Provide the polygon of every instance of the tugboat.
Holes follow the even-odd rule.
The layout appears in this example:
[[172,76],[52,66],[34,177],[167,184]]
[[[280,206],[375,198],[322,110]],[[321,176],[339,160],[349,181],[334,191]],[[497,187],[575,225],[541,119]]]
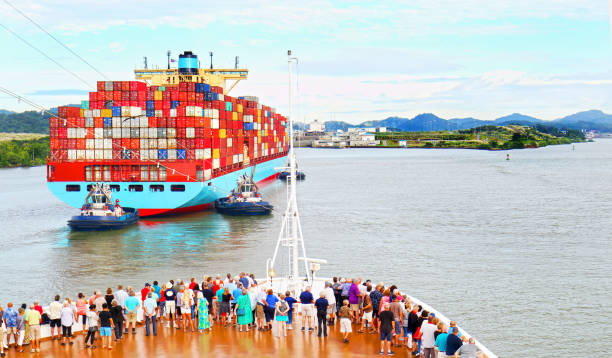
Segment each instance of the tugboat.
[[137,209],[126,207],[121,207],[117,199],[113,205],[111,198],[111,191],[108,184],[95,183],[85,199],[85,202],[81,209],[80,215],[72,217],[68,222],[68,226],[73,230],[83,231],[100,230],[121,229],[136,223],[139,219],[139,213]]
[[[288,163],[286,169],[278,173],[278,178],[285,181],[289,179],[291,174],[290,169],[290,164]],[[297,164],[296,162],[295,175],[296,180],[305,180],[305,173],[301,171],[298,170]]]
[[263,200],[253,179],[253,176],[255,167],[253,167],[253,171],[250,177],[245,174],[241,177],[239,177],[237,186],[228,197],[217,199],[215,202],[215,207],[218,212],[222,214],[237,216],[245,216],[266,215],[270,214],[274,207],[270,203]]

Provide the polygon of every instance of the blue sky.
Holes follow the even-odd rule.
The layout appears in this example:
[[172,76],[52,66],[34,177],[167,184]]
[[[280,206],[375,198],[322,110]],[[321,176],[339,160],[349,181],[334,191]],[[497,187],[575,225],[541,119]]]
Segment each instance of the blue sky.
[[[234,56],[240,56],[240,63],[250,69],[250,78],[234,88],[232,95],[257,95],[265,103],[287,112],[286,50],[291,49],[300,58],[299,101],[296,115],[303,119],[342,120],[355,123],[395,116],[410,117],[423,112],[432,112],[446,118],[469,117],[492,119],[515,112],[533,115],[543,119],[553,119],[582,110],[600,109],[612,114],[612,58],[609,2],[594,0],[433,1],[421,0],[384,2],[284,1],[185,1],[178,3],[152,0],[145,2],[115,1],[10,1],[113,80],[133,80],[133,68],[142,66],[142,57],[147,56],[151,65],[165,66],[165,51],[171,50],[175,56],[184,50],[191,50],[200,55],[203,64],[208,62],[208,52],[213,50],[215,67],[233,66]],[[89,88],[0,28],[3,55],[0,59],[0,84],[47,107],[80,101]],[[93,87],[101,77],[5,4],[0,2],[1,23],[13,30],[85,79]],[[0,96],[0,108],[22,110],[28,107],[6,96]]]

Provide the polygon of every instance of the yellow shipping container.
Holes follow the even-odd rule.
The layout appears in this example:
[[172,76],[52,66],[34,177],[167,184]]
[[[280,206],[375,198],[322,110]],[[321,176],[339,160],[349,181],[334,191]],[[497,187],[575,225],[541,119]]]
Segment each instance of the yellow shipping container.
[[110,109],[102,109],[100,110],[101,116],[102,117],[112,117],[112,110]]
[[243,106],[240,104],[238,104],[237,107],[237,112],[242,113],[243,111]]
[[84,114],[85,109],[84,111],[84,109],[80,109],[80,115],[81,119],[83,117],[85,117]]
[[215,159],[219,159],[220,157],[220,150],[218,148],[214,148],[216,149],[213,149],[213,158]]
[[162,93],[164,92],[160,91],[155,91],[154,94],[154,100],[162,100],[163,96]]
[[238,120],[238,113],[236,112],[232,112],[232,120]]
[[226,129],[219,129],[219,138],[226,138]]
[[261,109],[257,109],[257,116],[260,117],[261,115]]

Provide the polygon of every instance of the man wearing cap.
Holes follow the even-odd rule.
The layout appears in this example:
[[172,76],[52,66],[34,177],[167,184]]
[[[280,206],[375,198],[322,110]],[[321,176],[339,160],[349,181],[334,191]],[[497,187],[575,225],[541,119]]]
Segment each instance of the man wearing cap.
[[150,291],[150,287],[151,287],[150,283],[145,283],[144,287],[141,291],[141,301],[142,301],[146,300],[147,296]]
[[166,320],[167,322],[166,326],[167,328],[174,327],[174,321],[176,317],[176,293],[173,288],[172,282],[168,282],[165,286],[164,294],[166,301],[165,300],[166,310]]

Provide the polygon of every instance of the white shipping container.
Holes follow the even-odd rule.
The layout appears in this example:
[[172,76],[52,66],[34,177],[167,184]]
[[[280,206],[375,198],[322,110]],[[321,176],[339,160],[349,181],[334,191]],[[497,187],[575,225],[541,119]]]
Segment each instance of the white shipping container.
[[161,139],[161,138],[157,140],[157,145],[158,149],[166,149],[168,148],[167,139]]
[[121,109],[121,113],[123,117],[128,117],[132,116],[129,106],[122,106]]
[[67,131],[67,138],[76,138],[76,128],[68,128]]
[[94,159],[98,160],[99,158],[100,160],[104,159],[104,150],[102,149],[97,149],[95,150],[94,151]]
[[130,137],[130,128],[121,128],[121,138],[129,139]]
[[170,117],[177,117],[177,109],[170,109]]
[[158,159],[158,150],[156,149],[150,149],[149,152],[149,158],[150,160],[154,160]]
[[134,116],[139,116],[143,115],[143,112],[141,107],[135,106],[131,106],[130,109],[131,115]]
[[188,127],[187,129],[186,127],[186,138],[195,138],[195,128]]
[[202,112],[202,107],[198,106],[195,106],[194,109],[194,116],[197,117],[202,117],[203,111]]
[[84,112],[84,117],[93,117],[93,111],[91,110],[85,109]]
[[232,147],[232,138],[227,138],[227,147]]
[[211,169],[208,169],[204,170],[204,179],[206,180],[210,180],[212,176],[212,171]]
[[149,158],[149,152],[150,152],[149,150],[145,150],[141,149],[140,152],[140,156],[141,160],[148,160]]
[[75,160],[77,156],[76,154],[77,150],[73,149],[68,149],[68,159],[71,160]]
[[216,158],[212,160],[213,168],[213,169],[217,169],[220,168],[220,160],[217,158]]
[[157,149],[158,147],[158,140],[156,139],[147,139],[148,143],[147,148],[150,149]]
[[212,117],[211,109],[207,108],[205,108],[204,111],[204,117],[210,117],[208,118]]
[[87,132],[86,128],[77,128],[77,138],[79,138],[81,139],[86,137]]
[[85,160],[86,158],[86,151],[84,150],[77,150],[76,157],[77,155],[77,160]]
[[122,128],[112,128],[112,135],[113,139],[121,139],[122,137]]
[[143,149],[149,149],[148,144],[149,143],[148,139],[140,139],[140,148]]
[[114,159],[112,157],[112,149],[104,149],[104,153],[103,156],[104,154],[104,159],[106,160],[110,160]]
[[156,128],[149,128],[148,131],[148,137],[149,139],[153,139],[157,138],[158,134],[158,129]]
[[95,151],[92,149],[89,149],[85,150],[85,155],[86,159],[91,160],[92,160],[96,157],[94,155]]
[[139,128],[140,126],[140,122],[138,118],[131,118],[129,119],[130,123],[130,127],[133,128]]
[[121,118],[121,127],[124,128],[129,128],[131,127],[131,123],[130,119],[126,118]]
[[95,149],[95,140],[93,139],[87,138],[85,144],[86,142],[86,149]]
[[233,155],[232,160],[233,158],[233,163],[237,163],[238,161],[238,155]]
[[243,162],[244,160],[244,156],[243,154],[239,154],[238,156],[238,160],[239,162]]
[[163,117],[163,111],[161,110],[155,110],[155,117]]
[[103,139],[103,145],[104,149],[112,149],[112,139],[106,138],[108,139]]
[[224,101],[224,95],[220,94],[217,95],[217,100],[222,101]]
[[146,117],[140,117],[139,119],[139,123],[141,128],[148,128],[148,118]]
[[167,155],[169,160],[176,160],[177,158],[177,153],[176,149],[168,149]]
[[208,148],[206,149],[204,149],[204,159],[211,159],[212,155],[212,149]]
[[195,149],[195,159],[198,160],[204,159],[204,150],[202,149]]
[[212,129],[219,129],[219,119],[217,118],[213,118],[211,121],[211,125]]
[[112,127],[115,128],[120,128],[121,126],[122,119],[119,117],[113,117],[112,120]]
[[140,127],[139,130],[139,138],[142,139],[148,139],[149,137],[149,128]]
[[176,128],[167,128],[167,138],[176,138]]
[[92,117],[101,117],[101,113],[100,109],[96,109],[92,110]]
[[169,138],[167,141],[168,149],[176,149],[177,147],[177,140],[174,138]]

